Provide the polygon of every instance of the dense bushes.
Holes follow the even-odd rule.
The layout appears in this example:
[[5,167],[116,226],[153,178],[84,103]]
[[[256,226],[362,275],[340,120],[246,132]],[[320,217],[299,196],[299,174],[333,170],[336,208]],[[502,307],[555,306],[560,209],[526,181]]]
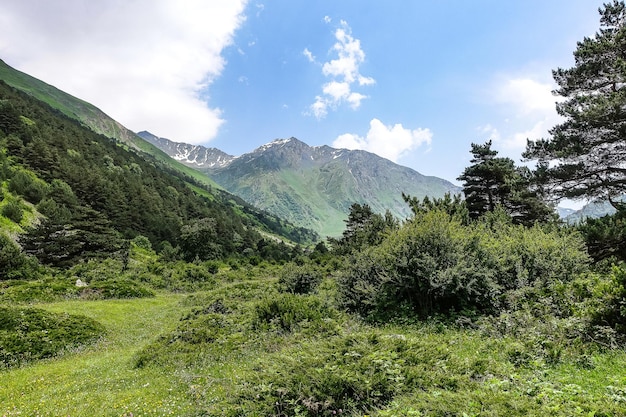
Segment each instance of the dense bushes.
[[379,246],[371,247],[353,257],[339,277],[339,285],[342,305],[371,319],[384,319],[391,316],[426,317],[433,314],[467,310],[482,313],[493,313],[511,308],[516,308],[530,299],[539,297],[554,290],[555,283],[567,281],[586,270],[588,261],[583,243],[576,233],[548,226],[527,228],[514,225],[498,212],[489,214],[485,221],[463,225],[459,219],[440,210],[433,210],[417,215],[400,229],[391,233]]
[[253,322],[253,328],[258,329],[275,329],[281,331],[291,331],[297,328],[313,326],[318,331],[324,329],[326,324],[330,324],[330,319],[338,317],[338,313],[335,309],[324,303],[318,297],[288,294],[281,294],[264,299],[256,305]]
[[38,309],[5,307],[0,306],[0,365],[6,367],[16,365],[24,362],[53,356],[65,350],[71,349],[95,341],[105,333],[104,327],[94,320],[84,316],[61,313],[53,313]]
[[308,294],[314,291],[324,278],[323,274],[320,269],[310,264],[298,265],[291,263],[284,266],[280,272],[279,283],[279,287],[281,291],[297,294]]
[[0,232],[0,281],[8,279],[28,278],[29,279],[36,278],[38,275],[38,266],[35,259],[24,255],[16,243],[11,238]]

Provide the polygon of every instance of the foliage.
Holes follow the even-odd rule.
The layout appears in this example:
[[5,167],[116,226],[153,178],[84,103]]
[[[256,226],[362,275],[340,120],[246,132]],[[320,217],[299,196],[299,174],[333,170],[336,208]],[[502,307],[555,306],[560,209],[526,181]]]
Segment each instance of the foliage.
[[35,280],[11,280],[0,282],[0,302],[9,304],[18,303],[51,302],[67,299],[74,299],[78,297],[81,289],[76,287],[74,283],[67,280],[54,278],[47,276],[41,279]]
[[509,158],[497,157],[497,151],[490,149],[493,142],[489,141],[482,145],[472,143],[472,152],[471,166],[466,168],[463,174],[456,179],[464,182],[463,190],[470,219],[476,219],[488,212],[492,212],[499,206],[503,207],[513,219],[515,223],[530,225],[537,221],[544,222],[554,218],[553,210],[541,200],[539,193],[533,187],[534,178],[531,172],[525,167],[516,167],[513,160]]
[[279,287],[281,291],[297,294],[308,294],[314,291],[324,278],[323,273],[320,269],[310,264],[298,265],[291,263],[284,266],[280,272],[279,283]]
[[76,209],[69,221],[65,219],[57,219],[49,217],[42,220],[39,224],[28,227],[26,234],[19,238],[25,253],[35,256],[41,263],[59,267],[67,267],[88,259],[103,259],[122,252],[127,245],[105,216],[98,212],[88,208],[81,207]]
[[353,256],[338,278],[342,305],[366,317],[381,320],[391,317],[426,317],[433,314],[467,310],[491,313],[507,308],[517,308],[529,299],[548,294],[553,286],[566,281],[587,270],[588,259],[580,236],[573,232],[548,226],[528,228],[512,224],[505,213],[496,211],[481,223],[463,225],[459,219],[439,210],[433,210],[420,214],[390,235],[378,247],[371,247]]
[[0,281],[7,279],[18,278],[35,278],[39,275],[38,266],[36,260],[23,254],[17,244],[10,238],[1,232],[0,232]]
[[18,224],[22,221],[24,214],[24,205],[18,199],[12,198],[10,199],[6,199],[4,205],[2,206],[1,213],[3,216]]
[[24,170],[18,170],[13,175],[9,183],[9,191],[19,195],[31,203],[36,204],[40,202],[48,192],[48,185],[42,180],[38,178],[31,172]]
[[452,216],[460,219],[463,224],[469,224],[469,213],[466,202],[459,193],[453,197],[447,192],[442,199],[434,198],[424,197],[422,201],[416,198],[403,193],[402,195],[404,200],[410,207],[414,215],[419,215],[435,209],[441,210]]
[[597,262],[607,259],[614,259],[620,261],[626,261],[626,208],[619,207],[616,213],[612,215],[607,215],[596,219],[589,217],[577,226],[585,238],[590,256]]
[[[64,268],[96,255],[111,256],[128,245],[122,241],[144,235],[155,249],[160,250],[165,241],[174,249],[180,244],[185,259],[194,260],[196,255],[201,260],[234,256],[247,250],[260,257],[280,261],[292,255],[270,239],[262,237],[255,227],[269,228],[270,219],[261,219],[262,215],[241,200],[221,191],[205,189],[185,174],[161,164],[144,154],[129,150],[113,140],[97,134],[73,120],[67,118],[26,94],[18,92],[0,81],[0,96],[3,134],[0,143],[5,151],[0,158],[1,175],[9,177],[8,188],[36,206],[46,217],[37,225],[32,225],[22,242],[27,252],[35,255],[43,263]],[[294,228],[282,221],[271,230],[288,233],[304,241],[314,237],[309,231]],[[203,230],[211,236],[194,250],[190,245],[196,226],[206,226],[209,218],[213,227]]]
[[626,336],[626,267],[622,264],[612,268],[609,278],[605,285],[596,289],[597,305],[592,317],[593,324],[600,326],[606,326],[614,330],[623,337]]
[[281,355],[284,359],[269,362],[270,366],[264,365],[261,372],[253,378],[249,387],[244,387],[236,399],[239,404],[234,407],[239,413],[253,412],[262,415],[287,416],[314,416],[353,415],[384,406],[397,394],[406,388],[406,367],[400,351],[404,350],[405,341],[398,339],[386,338],[376,331],[365,332],[331,338],[314,346],[306,345],[297,347],[299,354],[290,348]]
[[350,208],[350,212],[346,221],[346,226],[341,238],[337,239],[333,238],[328,239],[334,253],[339,255],[346,254],[380,243],[387,232],[398,227],[398,222],[388,210],[384,216],[373,212],[369,205],[363,204],[353,203]]
[[212,218],[204,218],[192,221],[189,225],[185,225],[181,228],[180,245],[183,258],[188,261],[192,261],[196,259],[203,260],[220,258],[223,254],[220,246],[217,242],[216,220]]
[[492,309],[500,291],[493,269],[489,269],[489,259],[485,262],[486,254],[475,231],[462,226],[460,221],[441,211],[435,210],[416,217],[385,239],[380,246],[369,248],[353,257],[339,279],[342,302],[344,306],[365,316],[383,319],[388,316],[403,315],[424,317],[437,312],[446,312],[451,309],[477,308],[484,310]]
[[104,335],[105,331],[104,327],[94,320],[84,316],[53,313],[38,309],[30,308],[20,308],[0,306],[0,364],[5,367],[17,365],[29,361],[53,356],[63,351],[81,346],[93,342]]
[[288,294],[281,294],[264,299],[257,304],[254,311],[253,328],[258,329],[274,329],[288,332],[300,327],[314,327],[318,332],[328,326],[324,325],[329,323],[324,320],[329,319],[339,316],[335,309],[322,302],[318,297],[302,295]]
[[90,299],[109,299],[113,298],[118,299],[154,297],[155,293],[142,285],[128,278],[118,278],[94,282],[81,291],[81,296]]
[[538,171],[549,192],[558,198],[598,198],[611,201],[626,191],[626,172],[623,165],[626,155],[623,128],[626,116],[623,110],[626,100],[626,9],[623,1],[614,0],[599,9],[600,16],[600,30],[592,37],[586,37],[578,43],[574,52],[575,64],[572,68],[553,70],[553,77],[558,86],[555,93],[565,99],[556,104],[557,112],[566,120],[550,129],[550,138],[529,142],[524,157],[538,160]]

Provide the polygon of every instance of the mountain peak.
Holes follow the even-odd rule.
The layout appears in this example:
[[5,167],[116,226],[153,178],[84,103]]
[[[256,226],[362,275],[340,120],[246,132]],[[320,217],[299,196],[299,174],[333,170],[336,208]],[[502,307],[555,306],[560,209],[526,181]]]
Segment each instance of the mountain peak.
[[224,152],[216,148],[208,148],[201,145],[194,145],[183,143],[174,142],[168,139],[159,137],[147,131],[140,131],[137,135],[161,149],[174,159],[186,165],[196,168],[205,168],[212,169],[224,167],[230,163],[235,157]]

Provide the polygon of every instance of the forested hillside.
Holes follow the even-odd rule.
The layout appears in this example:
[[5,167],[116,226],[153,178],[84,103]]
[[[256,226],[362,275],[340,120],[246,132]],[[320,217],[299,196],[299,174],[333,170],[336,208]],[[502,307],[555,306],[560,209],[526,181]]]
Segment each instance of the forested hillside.
[[[104,256],[118,250],[125,240],[141,235],[147,237],[158,250],[166,244],[176,247],[187,229],[196,227],[200,221],[212,248],[199,258],[221,258],[248,250],[257,253],[259,242],[264,240],[254,226],[276,226],[270,231],[285,232],[289,226],[247,206],[232,204],[233,197],[218,191],[212,194],[205,190],[201,197],[188,186],[193,180],[176,171],[121,146],[113,140],[93,132],[42,103],[1,83],[0,88],[0,132],[3,145],[3,178],[9,191],[33,205],[44,217],[30,226],[23,242],[27,251],[50,263],[71,262],[94,255]],[[291,237],[295,241],[307,241],[315,236],[301,229],[291,228]],[[244,210],[252,213],[246,217]]]

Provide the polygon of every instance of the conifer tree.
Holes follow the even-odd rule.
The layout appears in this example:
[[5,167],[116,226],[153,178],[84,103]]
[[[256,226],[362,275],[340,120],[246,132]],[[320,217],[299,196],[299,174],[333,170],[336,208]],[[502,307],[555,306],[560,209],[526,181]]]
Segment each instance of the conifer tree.
[[554,210],[544,202],[535,184],[535,177],[527,167],[516,167],[512,159],[504,157],[497,157],[497,151],[490,149],[493,142],[489,141],[482,145],[472,144],[472,165],[466,168],[461,176],[456,179],[464,181],[463,190],[470,219],[475,219],[488,212],[494,211],[498,206],[502,207],[512,218],[514,222],[520,224],[531,225],[537,221],[543,222],[551,220],[554,216]]
[[556,198],[598,198],[609,201],[617,207],[616,197],[626,192],[626,97],[626,8],[623,1],[614,1],[599,8],[601,28],[593,37],[586,37],[578,44],[574,53],[575,65],[568,69],[560,68],[552,72],[558,88],[553,92],[565,100],[556,104],[557,112],[566,120],[551,129],[551,137],[529,142],[524,157],[538,161],[547,191]]

